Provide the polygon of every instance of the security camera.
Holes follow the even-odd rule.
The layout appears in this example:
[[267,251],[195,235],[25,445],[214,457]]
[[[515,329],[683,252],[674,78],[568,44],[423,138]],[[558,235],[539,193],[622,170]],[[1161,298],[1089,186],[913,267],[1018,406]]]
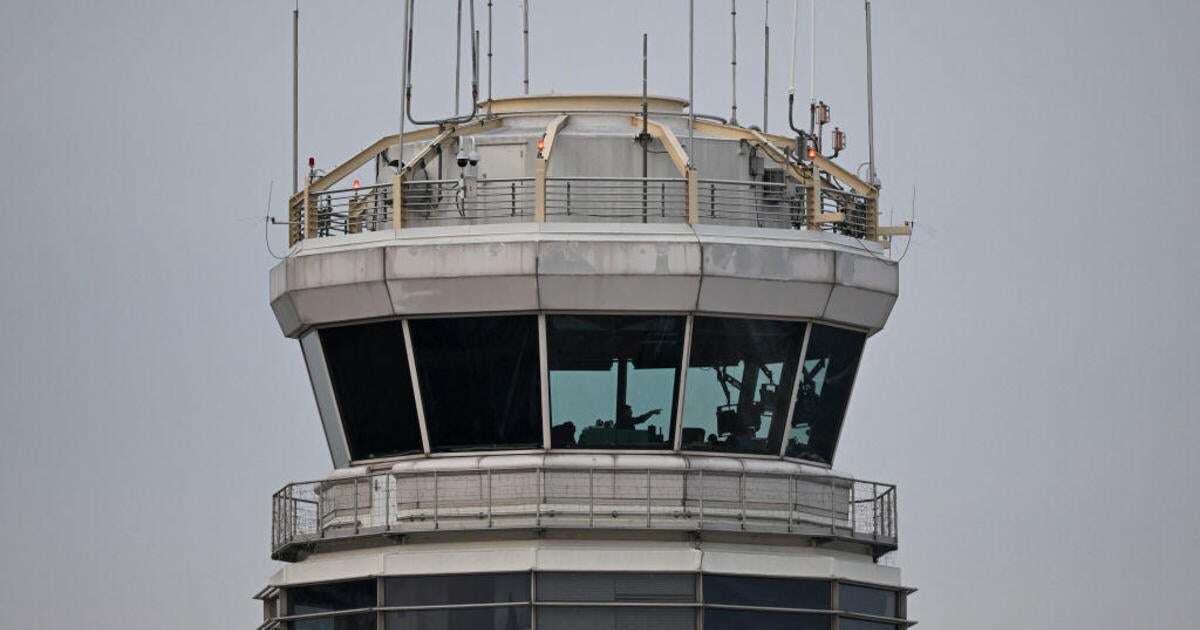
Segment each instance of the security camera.
[[480,155],[476,150],[472,150],[469,154],[468,159],[469,163],[473,166],[477,165],[480,159]]
[[465,150],[460,149],[456,155],[456,159],[457,165],[461,168],[466,166],[468,162],[468,156]]

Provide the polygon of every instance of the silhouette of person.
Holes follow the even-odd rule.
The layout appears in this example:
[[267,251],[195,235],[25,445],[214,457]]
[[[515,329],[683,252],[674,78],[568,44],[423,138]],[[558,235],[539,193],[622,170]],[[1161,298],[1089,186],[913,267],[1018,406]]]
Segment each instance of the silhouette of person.
[[621,403],[615,425],[616,429],[623,429],[630,430],[635,429],[637,425],[646,421],[650,418],[661,413],[661,409],[654,409],[637,416],[633,415],[631,405]]

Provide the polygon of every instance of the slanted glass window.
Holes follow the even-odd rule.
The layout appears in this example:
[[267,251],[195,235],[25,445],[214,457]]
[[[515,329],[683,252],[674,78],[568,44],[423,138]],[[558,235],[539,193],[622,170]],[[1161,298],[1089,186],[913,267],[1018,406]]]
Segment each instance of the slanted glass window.
[[682,357],[685,318],[656,316],[590,316],[556,315],[547,317],[551,423],[551,443],[553,448],[590,448],[669,449],[673,443],[673,425]]
[[827,630],[832,627],[832,618],[826,615],[810,613],[797,613],[718,609],[710,608],[705,610],[703,628],[707,630]]
[[805,325],[801,322],[695,317],[692,344],[686,383],[682,444],[685,449],[748,453],[779,454]]
[[897,592],[890,590],[842,583],[839,587],[839,608],[843,611],[889,617],[897,617]]
[[529,573],[501,573],[495,574],[441,575],[385,578],[385,600],[387,606],[430,606],[508,602],[530,602],[530,578]]
[[831,582],[824,580],[757,577],[705,574],[703,578],[704,600],[706,604],[720,604],[777,608],[810,609],[829,609],[831,601]]
[[831,464],[865,341],[866,333],[814,324],[808,342],[792,420],[792,430],[785,455]]
[[565,572],[561,573],[537,573],[537,597],[540,602],[667,602],[679,603],[696,601],[695,576],[690,574],[612,573],[582,573]]
[[[695,622],[696,614],[695,609],[688,607],[592,607],[538,606],[538,630],[693,630],[696,626]],[[736,630],[748,630],[747,626]]]
[[435,451],[453,451],[510,448],[540,448],[542,444],[537,316],[501,316],[410,320],[410,329],[431,449]]
[[376,607],[377,596],[375,579],[361,580],[293,587],[287,588],[287,606],[289,615],[301,615]]
[[899,630],[899,626],[892,624],[848,618],[839,618],[838,624],[839,630]]
[[287,622],[286,627],[290,630],[376,630],[376,612],[365,613],[334,615],[322,618],[315,618],[296,620]]
[[385,617],[387,630],[528,630],[532,627],[530,606],[504,606],[479,608],[400,611],[387,612]]
[[422,447],[401,321],[387,321],[376,323],[333,327],[320,330],[319,334],[352,460],[361,460],[421,451]]

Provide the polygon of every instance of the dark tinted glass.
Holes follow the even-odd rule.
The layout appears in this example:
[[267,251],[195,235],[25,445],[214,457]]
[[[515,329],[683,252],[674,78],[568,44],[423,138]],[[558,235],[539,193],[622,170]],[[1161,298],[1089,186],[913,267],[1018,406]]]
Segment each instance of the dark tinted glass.
[[806,613],[791,613],[756,611],[712,609],[705,609],[704,618],[704,630],[829,630],[832,625],[832,618],[826,615]]
[[330,616],[326,618],[297,620],[288,622],[286,627],[292,630],[375,630],[376,620],[376,613],[363,613],[359,614]]
[[695,576],[687,574],[605,573],[541,573],[537,575],[538,585],[538,601],[560,602],[695,602]]
[[792,421],[793,426],[786,455],[824,463],[831,463],[865,341],[865,333],[814,324],[808,343]]
[[501,574],[485,574],[395,577],[385,579],[385,600],[387,606],[425,606],[506,602],[528,602],[530,598],[530,577],[528,573],[505,573]]
[[528,630],[531,626],[531,611],[528,605],[483,608],[389,612],[385,618],[387,630]]
[[692,346],[687,375],[682,444],[687,449],[779,455],[805,324],[797,322],[697,317],[694,321]]
[[775,608],[830,609],[831,583],[823,580],[814,580],[716,575],[707,575],[703,575],[704,603],[769,607]]
[[422,450],[401,321],[388,321],[377,323],[322,329],[319,333],[352,459],[360,460]]
[[839,625],[839,630],[899,630],[898,626],[891,624],[869,621],[854,619],[840,618],[838,623]]
[[669,449],[673,443],[673,425],[682,357],[685,317],[621,316],[560,316],[547,317],[552,448],[626,448]]
[[637,607],[543,607],[538,608],[538,630],[692,630],[695,626],[696,612],[694,608],[683,607],[671,608]]
[[891,617],[896,617],[897,607],[897,595],[895,591],[855,585],[843,584],[839,588],[839,608],[844,611]]
[[294,615],[375,607],[377,597],[375,580],[359,580],[355,581],[292,587],[287,589],[288,615]]
[[410,326],[431,448],[436,451],[447,451],[500,448],[541,447],[540,389],[537,323],[536,315],[412,320]]

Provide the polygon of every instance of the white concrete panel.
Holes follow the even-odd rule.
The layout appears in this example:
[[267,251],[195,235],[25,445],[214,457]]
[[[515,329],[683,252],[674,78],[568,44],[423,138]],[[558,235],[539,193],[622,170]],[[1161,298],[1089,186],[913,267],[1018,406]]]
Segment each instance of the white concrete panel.
[[458,550],[449,545],[414,545],[388,555],[385,560],[384,575],[394,575],[456,574],[529,571],[534,568],[537,554],[535,542],[507,545],[500,542],[487,545],[460,545]]
[[549,310],[592,310],[609,311],[618,310],[641,311],[688,311],[694,308],[700,281],[698,277],[614,276],[551,276],[539,277],[539,299],[541,308]]
[[740,278],[789,281],[829,284],[834,281],[835,251],[805,247],[787,247],[764,244],[714,242],[705,239],[702,244],[705,275]]
[[302,325],[307,326],[328,323],[389,316],[394,314],[386,285],[382,280],[377,282],[331,286],[314,289],[290,291],[289,294],[297,316]]
[[743,279],[731,277],[713,277],[706,274],[701,282],[697,311],[708,312],[785,317],[820,317],[828,301],[832,285],[803,282]]
[[825,320],[878,330],[883,327],[897,298],[893,295],[856,288],[837,285],[833,289],[827,306],[822,316]]
[[836,256],[836,280],[839,285],[858,288],[893,295],[898,295],[898,266],[895,262],[882,260],[868,254],[838,252]]
[[459,313],[532,310],[537,309],[536,243],[530,240],[496,240],[466,243],[414,244],[388,248],[385,261],[387,279],[394,310],[396,314]]
[[699,570],[701,563],[701,552],[685,544],[668,544],[625,540],[603,543],[596,541],[547,541],[537,553],[536,569],[540,571],[617,571],[682,572]]
[[538,309],[538,290],[536,276],[495,276],[402,280],[388,280],[388,286],[394,312],[398,315],[407,315],[449,313],[471,313],[534,310]]
[[316,555],[299,562],[286,565],[271,578],[270,586],[282,586],[320,582],[348,580],[382,574],[385,566],[384,553],[377,549],[367,549]]
[[386,316],[392,314],[392,308],[384,278],[384,256],[382,248],[352,249],[294,256],[287,260],[287,288],[294,310],[301,324],[306,325]]

